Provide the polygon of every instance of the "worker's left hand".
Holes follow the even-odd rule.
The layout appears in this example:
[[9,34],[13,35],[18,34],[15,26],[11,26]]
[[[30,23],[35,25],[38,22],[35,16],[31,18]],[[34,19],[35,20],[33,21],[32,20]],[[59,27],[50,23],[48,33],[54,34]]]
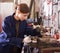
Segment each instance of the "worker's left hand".
[[28,36],[24,38],[23,41],[25,43],[30,43],[31,41],[31,40],[30,36]]
[[40,28],[40,25],[33,25],[33,29],[36,29],[37,27]]

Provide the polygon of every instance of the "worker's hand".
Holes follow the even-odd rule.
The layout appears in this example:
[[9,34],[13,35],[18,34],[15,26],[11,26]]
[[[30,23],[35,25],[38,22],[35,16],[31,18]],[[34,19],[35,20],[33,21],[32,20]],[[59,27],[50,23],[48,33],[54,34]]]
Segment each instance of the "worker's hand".
[[30,43],[31,41],[31,40],[30,36],[28,36],[24,38],[23,41],[25,43]]
[[40,28],[40,25],[33,25],[33,29],[36,29],[37,27]]

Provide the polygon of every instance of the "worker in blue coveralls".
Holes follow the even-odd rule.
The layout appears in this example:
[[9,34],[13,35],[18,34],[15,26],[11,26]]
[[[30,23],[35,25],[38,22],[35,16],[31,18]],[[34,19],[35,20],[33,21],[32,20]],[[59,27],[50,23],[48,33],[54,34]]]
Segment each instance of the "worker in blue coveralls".
[[27,21],[26,21],[30,11],[28,6],[26,5],[28,4],[22,3],[18,5],[17,5],[14,13],[13,14],[13,15],[8,16],[5,18],[3,23],[2,26],[4,33],[8,34],[7,35],[7,39],[9,39],[10,44],[8,44],[3,47],[3,51],[0,53],[21,53],[22,48],[23,44],[24,35],[33,35],[34,36],[40,34],[40,36],[41,36],[40,32],[37,32],[36,29],[31,28],[33,27],[28,26]]

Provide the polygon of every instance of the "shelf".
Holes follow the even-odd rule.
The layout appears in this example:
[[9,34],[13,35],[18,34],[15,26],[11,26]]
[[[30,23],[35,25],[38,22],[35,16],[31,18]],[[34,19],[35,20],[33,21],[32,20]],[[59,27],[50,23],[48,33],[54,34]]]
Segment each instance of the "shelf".
[[53,3],[53,5],[58,5],[58,3]]

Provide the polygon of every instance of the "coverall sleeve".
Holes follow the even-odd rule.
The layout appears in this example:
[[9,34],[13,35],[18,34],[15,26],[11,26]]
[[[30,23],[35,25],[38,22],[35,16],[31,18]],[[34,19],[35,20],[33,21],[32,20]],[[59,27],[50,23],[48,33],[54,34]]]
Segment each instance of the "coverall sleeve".
[[39,30],[38,32],[37,30],[32,28],[33,27],[27,26],[26,29],[26,33],[27,35],[36,36],[42,37],[42,36]]
[[8,18],[10,17],[7,18],[3,21],[2,26],[3,31],[7,34],[7,38],[11,38],[12,36],[10,24],[10,22]]

